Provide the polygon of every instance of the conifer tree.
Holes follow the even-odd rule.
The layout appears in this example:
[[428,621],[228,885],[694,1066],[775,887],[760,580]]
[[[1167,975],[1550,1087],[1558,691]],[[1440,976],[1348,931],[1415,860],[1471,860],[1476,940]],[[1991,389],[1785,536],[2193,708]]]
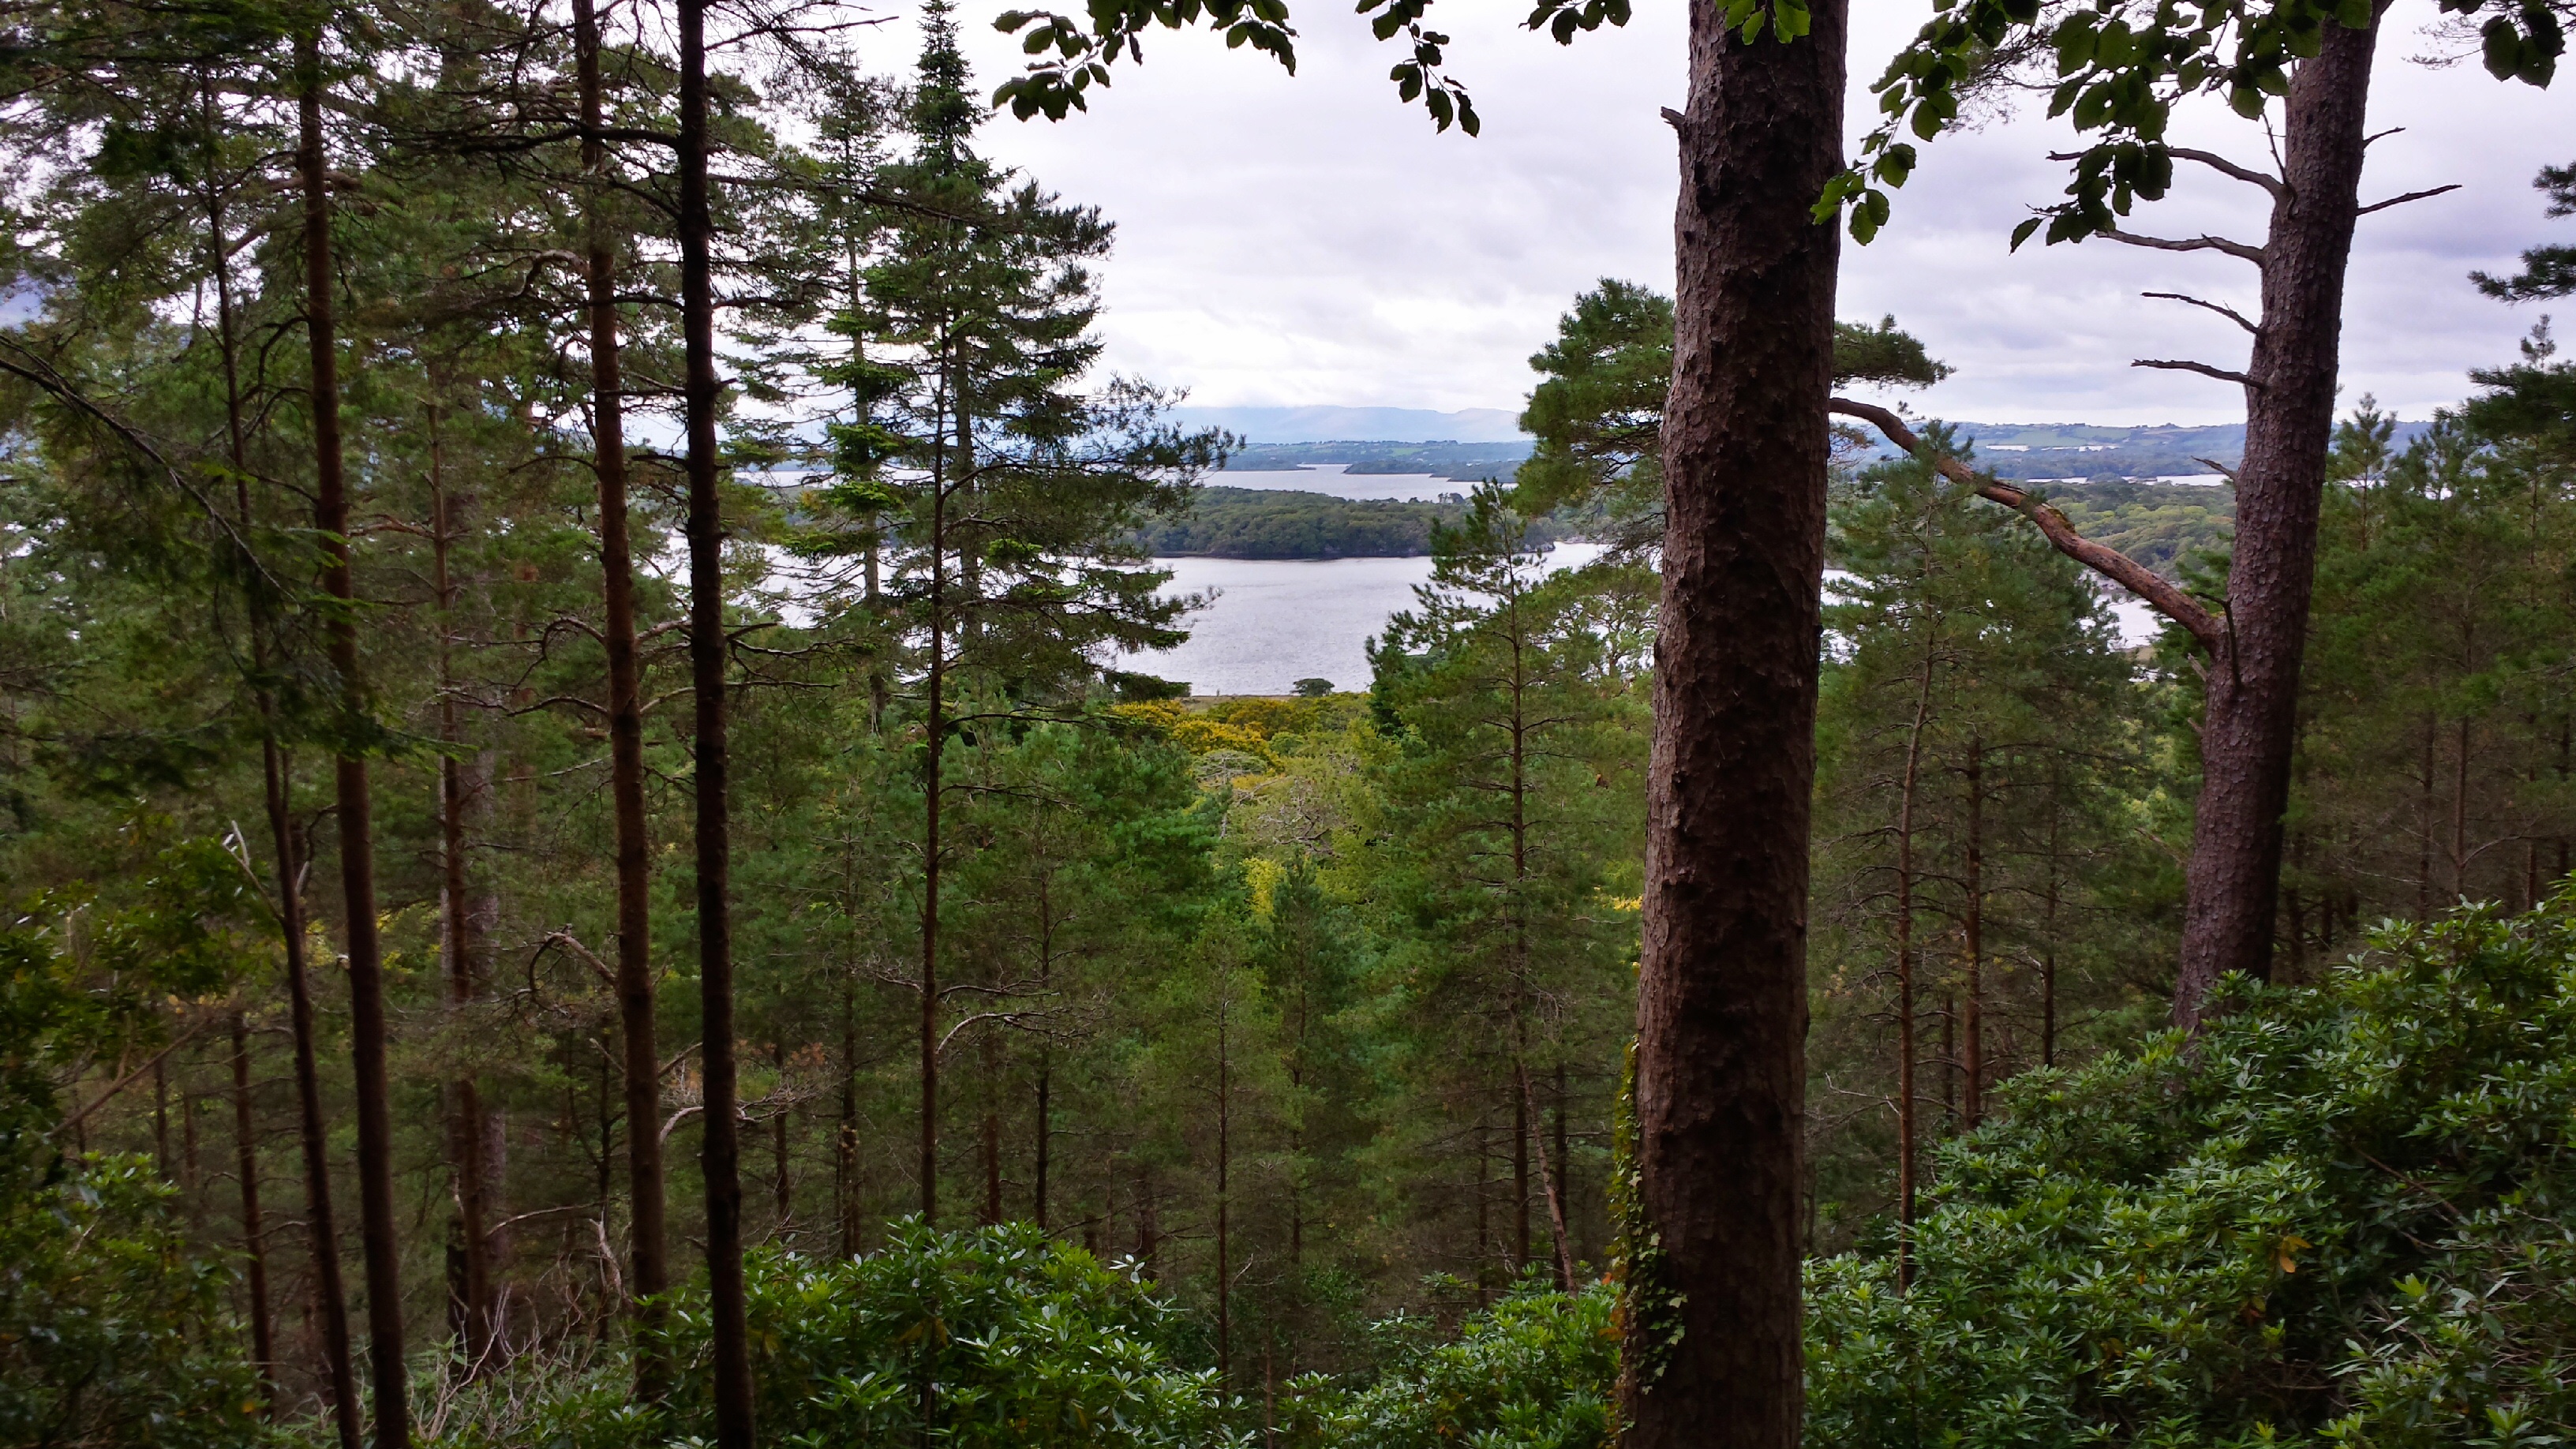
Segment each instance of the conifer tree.
[[866,277],[865,302],[843,325],[879,345],[842,374],[857,393],[860,419],[838,430],[837,482],[820,500],[852,527],[839,546],[845,554],[876,558],[920,719],[922,797],[918,1010],[921,1211],[936,1219],[939,1175],[939,1070],[943,1042],[942,891],[955,847],[942,821],[952,796],[948,751],[1023,715],[1074,704],[1097,674],[1099,651],[1168,646],[1179,604],[1154,597],[1163,576],[1143,566],[1127,535],[1146,512],[1179,506],[1195,473],[1221,459],[1217,434],[1184,434],[1157,421],[1161,395],[1118,379],[1089,394],[1076,390],[1096,360],[1096,281],[1086,265],[1107,251],[1112,231],[1094,209],[1065,205],[981,158],[971,144],[978,115],[946,5],[927,8],[924,47],[910,109],[913,155],[884,172],[885,186],[903,202]]

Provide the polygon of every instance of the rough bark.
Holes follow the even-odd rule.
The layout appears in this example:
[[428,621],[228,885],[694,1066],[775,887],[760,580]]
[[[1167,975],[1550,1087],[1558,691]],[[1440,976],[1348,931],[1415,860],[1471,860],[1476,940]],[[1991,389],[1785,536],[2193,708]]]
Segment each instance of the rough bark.
[[[576,66],[585,133],[582,160],[593,187],[586,198],[586,275],[592,386],[593,465],[598,493],[604,616],[602,634],[608,670],[611,777],[617,898],[616,989],[619,1000],[630,1213],[629,1310],[639,1331],[659,1326],[662,1295],[669,1286],[655,988],[650,956],[649,835],[645,812],[640,673],[622,414],[622,367],[615,292],[615,247],[602,213],[601,192],[608,182],[598,24],[593,0],[574,0]],[[656,1401],[666,1392],[667,1367],[652,1353],[636,1355],[638,1397]]]
[[[335,760],[335,790],[351,1009],[351,1040],[358,1114],[358,1158],[375,1441],[379,1449],[406,1449],[410,1437],[386,1060],[387,1035],[375,895],[370,781],[366,760],[345,746]],[[354,591],[348,542],[349,514],[339,415],[330,196],[322,127],[319,36],[308,31],[297,39],[299,155],[304,211],[305,306],[310,356],[310,395],[316,474],[316,526],[325,547],[324,585],[335,606],[327,630],[327,654],[338,681],[344,729],[356,729],[366,709],[353,609]]]
[[2270,968],[2301,665],[2317,550],[2317,528],[2333,424],[2344,282],[2357,215],[2368,85],[2378,32],[2376,12],[2367,30],[2326,23],[2320,52],[2293,72],[2281,125],[2282,174],[2261,259],[2262,312],[2248,368],[2246,444],[2236,479],[2236,523],[2224,632],[2208,671],[2201,741],[2202,765],[2173,1020],[2197,1030],[2206,996],[2222,973],[2264,977]]
[[716,1438],[719,1449],[749,1449],[754,1442],[753,1391],[747,1339],[733,974],[730,931],[730,855],[726,679],[728,654],[722,555],[725,537],[719,497],[716,418],[720,397],[715,355],[705,18],[706,0],[681,0],[679,7],[679,238],[681,255],[690,613],[689,639],[693,681],[696,887],[702,1028],[702,1176],[704,1180]]
[[1810,34],[1794,43],[1737,41],[1717,0],[1693,0],[1688,112],[1680,117],[1675,373],[1662,438],[1668,525],[1658,637],[1634,1111],[1640,1230],[1659,1240],[1661,1282],[1629,1285],[1682,1330],[1661,1364],[1630,1361],[1621,1392],[1632,1449],[1795,1449],[1804,1407],[1800,1291],[1807,896],[1837,234],[1807,212],[1840,163],[1847,7],[1833,0],[1812,7]]

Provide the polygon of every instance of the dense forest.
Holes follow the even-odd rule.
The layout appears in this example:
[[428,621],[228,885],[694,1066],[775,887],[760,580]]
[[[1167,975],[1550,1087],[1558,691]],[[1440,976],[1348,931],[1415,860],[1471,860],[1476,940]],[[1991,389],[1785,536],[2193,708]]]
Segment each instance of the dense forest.
[[[1041,42],[987,103],[936,0],[907,74],[870,75],[835,11],[571,6],[24,8],[5,23],[14,315],[0,354],[0,1443],[61,1446],[851,1444],[1315,1445],[2552,1444],[2576,1427],[2576,1176],[2576,373],[2542,324],[2423,428],[2333,398],[2333,344],[2285,280],[2254,333],[2245,449],[2225,487],[2000,477],[1959,432],[1868,400],[1950,372],[1894,320],[1837,321],[1820,194],[1869,234],[1911,161],[1844,173],[1808,64],[1841,36],[1828,5],[1712,12],[1678,130],[1692,165],[1803,157],[1779,185],[1688,189],[1680,291],[1608,281],[1574,299],[1533,365],[1518,474],[1422,507],[1215,488],[1237,440],[1171,423],[1172,394],[1097,366],[1111,219],[984,154],[990,109],[1064,120],[1146,30],[1209,18],[1284,60],[1286,8],[1270,1],[1003,17]],[[1887,91],[1927,143],[1979,65],[2031,64],[2113,89],[2077,115],[2103,141],[2051,235],[2101,234],[2182,155],[2126,97],[2239,86],[2239,109],[2280,106],[2293,171],[2377,13],[2239,11],[2254,69],[2231,81],[2179,19],[2004,7],[1925,31]],[[1154,552],[1340,548],[1431,554],[1430,579],[1371,643],[1365,691],[1194,702],[1131,667],[1190,627]],[[1420,4],[1372,0],[1404,97],[1475,129]],[[2545,81],[2553,11],[2490,16],[2489,69]],[[2480,284],[2505,303],[2568,294],[2572,248]],[[1688,247],[1716,233],[1780,242],[1758,287]],[[1567,41],[1626,9],[1549,0],[1530,23]],[[2112,626],[2118,589],[2165,621],[2143,649]],[[2554,215],[2576,211],[2576,167],[2542,174]],[[1547,546],[1575,528],[1604,547],[1556,569]],[[1720,78],[1767,99],[1723,127]]]

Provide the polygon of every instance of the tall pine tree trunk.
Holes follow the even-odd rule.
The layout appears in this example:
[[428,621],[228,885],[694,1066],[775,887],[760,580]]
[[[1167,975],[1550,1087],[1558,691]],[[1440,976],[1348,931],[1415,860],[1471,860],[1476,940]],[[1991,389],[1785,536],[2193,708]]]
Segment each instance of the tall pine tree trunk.
[[702,1165],[705,1199],[716,1439],[719,1449],[749,1449],[754,1442],[753,1389],[747,1337],[733,975],[730,930],[730,856],[726,682],[728,651],[722,554],[725,538],[719,496],[716,422],[720,385],[716,371],[705,24],[706,0],[681,0],[679,7],[679,224],[685,363],[684,375],[690,599],[690,646],[694,702],[695,842],[703,1062]]
[[2222,642],[2208,667],[2201,741],[2203,776],[2196,812],[2173,1020],[2196,1030],[2209,989],[2228,971],[2266,977],[2272,953],[2298,693],[2337,383],[2342,305],[2365,149],[2364,120],[2381,0],[2367,30],[2324,24],[2320,51],[2292,71],[2281,134],[2282,172],[2261,260],[2262,319],[2248,368],[2246,441],[2236,480],[2236,527]]
[[[433,584],[438,606],[440,636],[437,651],[441,753],[439,771],[444,955],[452,1008],[469,1009],[479,992],[479,931],[471,908],[466,853],[467,815],[484,782],[469,779],[458,753],[461,743],[452,655],[457,589],[450,564],[459,504],[446,488],[438,408],[429,407],[429,431]],[[455,1174],[461,1271],[456,1315],[462,1332],[459,1346],[470,1378],[489,1370],[495,1330],[484,1174],[484,1113],[478,1081],[467,1071],[448,1084],[450,1163]]]
[[[276,740],[274,699],[268,687],[270,610],[255,560],[246,557],[254,692],[261,725],[267,807],[279,868],[280,918],[297,1002],[303,1002],[301,920],[297,907],[294,853]],[[259,1196],[247,1024],[238,1011],[232,1019],[235,1122],[247,1285],[250,1298],[254,1351],[271,1414],[275,1411],[277,1368]],[[233,471],[236,514],[243,549],[250,549],[255,523],[250,493],[227,217],[222,192],[209,181],[207,196],[210,254],[217,295],[218,343],[225,389],[227,453]],[[335,1353],[326,1346],[326,1377],[343,1397],[353,1397],[343,1315]],[[309,1008],[292,1018],[300,1081],[308,1080],[314,1059]],[[316,1089],[312,1115],[303,1120],[310,1164],[321,1161],[317,1145],[321,1137]],[[353,1413],[342,1413],[339,1424],[344,1449],[354,1449],[358,1430]],[[215,132],[213,95],[210,85],[200,92],[209,135]],[[320,1178],[320,1222],[328,1226],[327,1176]],[[335,1304],[340,1301],[334,1250],[327,1285]]]
[[[591,185],[586,197],[586,275],[592,373],[593,459],[599,503],[599,535],[603,582],[603,639],[609,675],[609,723],[617,906],[616,987],[619,1000],[632,1245],[628,1285],[635,1327],[647,1336],[660,1324],[660,1299],[668,1284],[655,987],[650,958],[649,836],[645,811],[639,662],[622,415],[622,364],[616,305],[614,244],[602,214],[607,174],[600,34],[593,0],[574,0],[577,73],[585,132],[581,158]],[[667,1367],[652,1353],[636,1355],[638,1397],[655,1402],[665,1392]]]
[[1838,233],[1808,214],[1841,160],[1846,5],[1836,0],[1813,5],[1810,34],[1794,42],[1737,40],[1719,0],[1692,0],[1689,112],[1680,118],[1675,372],[1662,435],[1668,525],[1658,634],[1634,1109],[1639,1231],[1660,1241],[1659,1281],[1631,1284],[1632,1303],[1657,1305],[1631,1344],[1656,1343],[1660,1364],[1630,1356],[1622,1389],[1629,1449],[1796,1449],[1804,1409],[1800,1295],[1806,917],[1828,447],[1827,419]]
[[[351,1037],[357,1103],[361,1224],[377,1449],[407,1449],[410,1438],[399,1255],[393,1198],[391,1129],[386,1066],[387,1035],[375,897],[370,781],[366,760],[345,745],[334,766],[351,1008]],[[330,196],[322,127],[319,33],[309,30],[298,36],[300,166],[304,205],[305,306],[310,353],[310,393],[316,473],[316,525],[325,549],[324,586],[336,605],[327,629],[327,653],[339,683],[343,729],[355,731],[367,711],[353,614],[354,592],[348,539],[349,510],[339,417]]]
[[[315,1296],[320,1300],[325,1382],[341,1449],[358,1449],[361,1429],[329,1178],[327,1131],[321,1108],[315,1028],[305,952],[301,856],[290,808],[288,764],[278,744],[275,697],[267,686],[269,610],[254,576],[252,599],[253,670],[259,681],[254,693],[262,727],[264,801],[276,864],[279,921],[289,999],[306,1221],[315,1261]],[[238,515],[246,541],[253,526],[229,261],[220,205],[212,212],[230,455],[233,464]]]

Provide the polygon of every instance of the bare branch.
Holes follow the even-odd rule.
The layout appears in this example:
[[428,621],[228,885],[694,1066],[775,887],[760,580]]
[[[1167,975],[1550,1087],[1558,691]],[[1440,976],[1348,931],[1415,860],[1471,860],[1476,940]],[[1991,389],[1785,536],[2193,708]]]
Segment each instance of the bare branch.
[[2196,149],[2174,147],[2167,150],[2171,156],[2199,163],[2232,178],[2261,188],[2277,200],[2285,195],[2288,188],[2278,177],[2243,166],[2215,153]]
[[2262,384],[2244,373],[2220,368],[2190,360],[2154,359],[2138,359],[2132,361],[2132,366],[2169,370],[2187,371],[2238,384],[2251,388],[2262,388]]
[[2404,194],[2360,207],[2355,216],[2362,216],[2417,200],[2425,199],[2460,189],[2460,184],[2455,183],[2433,188]]
[[[2082,536],[2059,511],[2021,489],[1990,477],[1980,477],[1956,458],[1944,455],[1933,461],[1944,476],[2029,518],[2056,549],[2123,587],[2193,635],[2203,648],[2216,653],[2224,631],[2218,619],[2174,584],[2116,549]],[[1838,397],[1829,399],[1828,411],[1871,423],[1894,444],[1912,454],[1921,448],[1921,439],[1889,409]]]
[[2260,327],[2230,307],[2184,294],[2151,291],[2140,294],[2142,297],[2178,301],[2220,314],[2235,322],[2249,334],[2260,336]]
[[2224,476],[2233,485],[2237,480],[2236,470],[2216,460],[2205,457],[2196,457],[2192,460],[2201,464]]
[[2142,248],[2182,252],[2214,250],[2260,265],[2266,262],[2266,251],[2261,247],[2211,235],[2179,240],[2151,237],[2111,228],[2095,234],[2107,239]]

